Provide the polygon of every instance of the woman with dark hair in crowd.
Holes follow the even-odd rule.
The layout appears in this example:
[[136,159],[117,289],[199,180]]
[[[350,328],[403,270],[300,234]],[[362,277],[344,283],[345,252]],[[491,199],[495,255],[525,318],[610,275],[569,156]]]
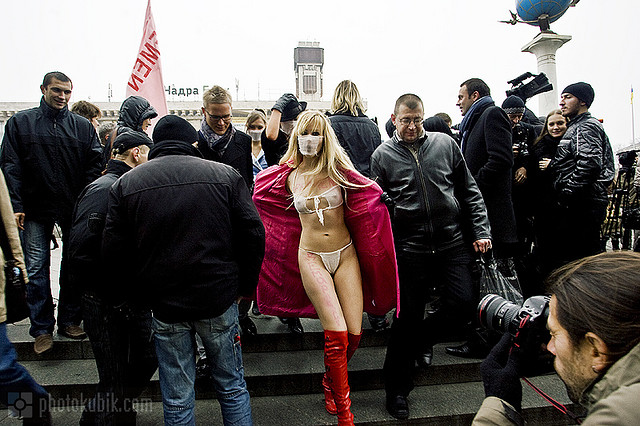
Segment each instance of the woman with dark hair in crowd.
[[[535,251],[540,274],[539,282],[554,269],[559,266],[556,253],[562,247],[561,242],[562,230],[558,228],[557,219],[558,202],[553,185],[551,173],[549,166],[554,157],[559,143],[567,129],[567,120],[559,109],[548,112],[541,135],[533,142],[529,153],[534,157],[531,162],[539,167],[532,167],[529,176],[529,183],[531,191],[534,221]],[[542,288],[532,288],[533,294],[544,292]]]
[[266,230],[266,251],[258,285],[257,296],[261,312],[273,315],[286,316],[319,317],[324,330],[325,375],[323,379],[326,411],[338,415],[338,425],[353,425],[346,363],[358,347],[362,331],[362,310],[378,315],[384,314],[397,304],[397,271],[389,213],[380,199],[382,192],[378,185],[358,173],[338,141],[329,121],[325,115],[314,110],[301,113],[290,137],[289,147],[278,167],[271,167],[257,176],[253,198]]

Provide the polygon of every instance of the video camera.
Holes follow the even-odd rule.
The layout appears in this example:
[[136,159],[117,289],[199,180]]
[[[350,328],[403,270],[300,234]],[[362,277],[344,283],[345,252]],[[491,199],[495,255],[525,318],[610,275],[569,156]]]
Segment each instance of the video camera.
[[[530,98],[538,94],[553,90],[553,87],[544,73],[536,75],[529,72],[527,72],[507,82],[513,87],[505,92],[507,97],[513,95],[518,97],[525,102]],[[523,82],[531,77],[533,79],[526,83]]]
[[524,301],[523,305],[519,306],[495,294],[488,294],[480,302],[477,309],[480,325],[489,330],[503,334],[509,332],[514,338],[514,345],[520,348],[530,361],[524,367],[524,374],[529,376],[547,373],[553,370],[553,355],[546,350],[546,344],[550,340],[550,335],[546,325],[549,313],[550,296],[533,296]]

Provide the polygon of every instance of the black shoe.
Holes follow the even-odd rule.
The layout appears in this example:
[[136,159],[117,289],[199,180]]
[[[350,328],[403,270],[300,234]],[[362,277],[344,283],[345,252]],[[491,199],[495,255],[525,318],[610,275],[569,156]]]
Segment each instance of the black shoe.
[[382,316],[372,315],[368,314],[368,319],[372,329],[375,331],[381,331],[389,327],[389,322],[386,317],[387,316]]
[[386,402],[386,409],[390,415],[397,419],[403,420],[409,418],[409,410],[406,396],[399,395],[395,395],[397,396],[387,397]]
[[256,336],[258,333],[257,328],[255,324],[249,316],[246,316],[238,321],[241,328],[241,332],[243,336]]
[[448,354],[464,358],[476,358],[481,359],[486,357],[489,351],[484,345],[476,344],[471,344],[469,341],[461,345],[452,347],[446,347],[445,350]]
[[258,303],[254,301],[251,309],[254,316],[260,316],[261,314],[261,313],[257,304]]
[[434,347],[430,346],[423,351],[423,353],[419,354],[416,360],[418,367],[423,368],[427,368],[432,365],[433,352],[433,348]]
[[299,318],[295,317],[296,318],[284,318],[280,317],[280,320],[282,323],[287,325],[289,330],[292,334],[300,336],[304,334],[304,330],[301,323]]

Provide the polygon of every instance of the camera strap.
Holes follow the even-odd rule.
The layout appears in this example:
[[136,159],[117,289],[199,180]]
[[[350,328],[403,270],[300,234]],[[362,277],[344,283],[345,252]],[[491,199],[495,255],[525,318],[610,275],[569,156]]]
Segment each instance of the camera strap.
[[560,411],[565,414],[578,424],[582,424],[582,418],[581,418],[567,408],[566,406],[552,398],[526,378],[527,377],[522,377],[522,380],[526,383],[537,393],[554,407]]

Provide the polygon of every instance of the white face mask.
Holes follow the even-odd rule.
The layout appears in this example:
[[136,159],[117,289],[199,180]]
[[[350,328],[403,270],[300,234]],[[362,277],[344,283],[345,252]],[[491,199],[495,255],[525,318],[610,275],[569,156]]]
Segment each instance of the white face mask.
[[248,133],[254,143],[255,142],[261,141],[261,136],[263,132],[263,130],[248,130]]
[[298,138],[299,151],[304,155],[309,156],[313,156],[317,155],[320,149],[320,145],[324,137],[317,135],[299,135]]
[[292,133],[294,126],[295,128],[296,121],[294,120],[292,121],[282,122],[280,123],[280,127],[285,134],[289,135]]

